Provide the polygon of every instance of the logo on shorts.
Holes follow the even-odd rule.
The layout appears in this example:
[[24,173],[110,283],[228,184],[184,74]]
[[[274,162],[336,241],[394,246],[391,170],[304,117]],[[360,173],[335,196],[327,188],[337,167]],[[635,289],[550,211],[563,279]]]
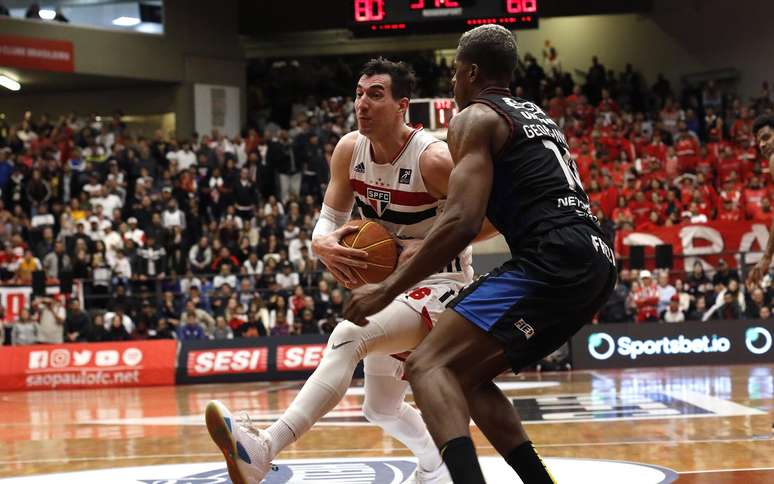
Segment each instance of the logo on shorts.
[[536,333],[533,327],[524,321],[524,319],[521,319],[514,324],[517,329],[521,331],[525,334],[526,339],[530,339]]
[[399,171],[399,183],[402,184],[410,184],[412,170],[410,169],[401,168]]
[[389,204],[391,200],[391,194],[389,191],[385,191],[372,188],[367,188],[367,197],[369,201],[372,206],[376,211],[379,216],[382,216],[384,212]]

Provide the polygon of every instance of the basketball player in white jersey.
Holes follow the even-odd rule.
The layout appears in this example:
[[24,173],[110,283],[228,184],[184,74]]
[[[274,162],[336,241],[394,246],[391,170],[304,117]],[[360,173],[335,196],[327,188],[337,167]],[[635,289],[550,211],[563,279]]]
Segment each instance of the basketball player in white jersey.
[[[365,388],[364,413],[367,419],[407,446],[418,459],[418,468],[410,482],[439,484],[451,482],[448,473],[419,413],[403,400],[409,385],[402,378],[402,362],[395,357],[416,347],[431,329],[435,319],[461,289],[472,281],[471,248],[467,248],[441,272],[426,279],[410,291],[398,297],[385,309],[369,318],[370,324],[362,327],[346,320],[338,324],[331,335],[322,361],[281,418],[265,430],[254,429],[248,422],[237,422],[220,402],[209,402],[206,412],[208,431],[225,456],[231,480],[236,484],[260,482],[271,468],[270,462],[278,453],[305,433],[343,398],[359,361],[364,358]],[[414,77],[406,65],[379,58],[366,63],[358,81],[355,106],[359,130],[345,135],[336,146],[331,162],[331,179],[326,191],[320,218],[313,232],[313,250],[338,281],[352,288],[363,283],[351,268],[366,268],[367,253],[339,245],[341,238],[357,229],[342,226],[348,221],[354,204],[363,218],[377,220],[395,234],[403,248],[399,264],[415,253],[441,211],[453,163],[446,144],[419,129],[413,129],[404,122]],[[495,234],[491,226],[486,223],[479,240]]]

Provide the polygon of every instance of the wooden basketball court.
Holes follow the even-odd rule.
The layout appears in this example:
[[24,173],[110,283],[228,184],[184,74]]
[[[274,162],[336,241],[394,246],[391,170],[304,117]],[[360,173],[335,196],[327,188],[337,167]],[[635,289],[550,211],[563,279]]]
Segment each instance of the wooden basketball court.
[[[774,482],[774,443],[772,429],[774,402],[774,365],[720,367],[696,367],[530,374],[502,379],[498,382],[519,410],[540,453],[551,462],[551,458],[594,459],[640,463],[674,470],[680,483],[733,483]],[[220,461],[220,455],[208,438],[201,415],[208,399],[220,399],[233,409],[245,409],[254,421],[264,423],[275,419],[294,397],[301,382],[234,384],[7,393],[0,394],[0,482],[42,482],[43,474],[89,470],[179,464],[191,465],[192,473],[196,463]],[[342,403],[306,436],[279,456],[280,460],[303,459],[312,462],[323,458],[404,457],[408,455],[403,446],[364,421],[361,414],[362,390],[357,381]],[[493,450],[474,426],[473,434],[481,456],[495,455]],[[127,472],[108,482],[147,482]],[[577,474],[570,482],[598,482],[598,476]],[[35,480],[5,480],[10,477],[35,475]],[[49,482],[68,482],[60,475]],[[179,482],[223,482],[183,480]]]

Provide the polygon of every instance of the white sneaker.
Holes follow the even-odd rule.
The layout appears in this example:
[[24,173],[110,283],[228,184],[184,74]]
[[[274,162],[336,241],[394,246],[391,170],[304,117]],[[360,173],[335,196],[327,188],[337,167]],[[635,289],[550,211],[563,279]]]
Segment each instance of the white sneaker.
[[450,475],[446,466],[442,463],[438,468],[433,471],[424,471],[418,465],[415,471],[405,483],[406,484],[451,484],[452,480]]
[[259,484],[272,468],[270,460],[271,442],[269,435],[263,430],[253,428],[248,419],[244,421],[236,421],[226,407],[220,401],[209,401],[205,410],[205,417],[207,428],[212,439],[224,455],[227,465],[229,477],[234,484]]

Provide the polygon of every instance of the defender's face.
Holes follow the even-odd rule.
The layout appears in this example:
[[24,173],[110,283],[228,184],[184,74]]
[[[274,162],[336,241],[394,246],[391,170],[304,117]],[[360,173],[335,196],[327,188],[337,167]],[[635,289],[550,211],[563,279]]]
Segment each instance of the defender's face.
[[[397,118],[402,119],[404,113],[401,100],[397,100],[392,96],[390,75],[384,74],[377,74],[372,76],[362,76],[358,82],[356,90],[355,111],[357,118],[359,132],[366,136],[383,131],[385,127],[391,127]],[[409,100],[404,98],[406,106]]]
[[471,73],[472,65],[465,62],[457,58],[454,64],[455,65],[454,74],[451,80],[455,101],[459,110],[463,109],[469,104],[472,99],[471,78]]

